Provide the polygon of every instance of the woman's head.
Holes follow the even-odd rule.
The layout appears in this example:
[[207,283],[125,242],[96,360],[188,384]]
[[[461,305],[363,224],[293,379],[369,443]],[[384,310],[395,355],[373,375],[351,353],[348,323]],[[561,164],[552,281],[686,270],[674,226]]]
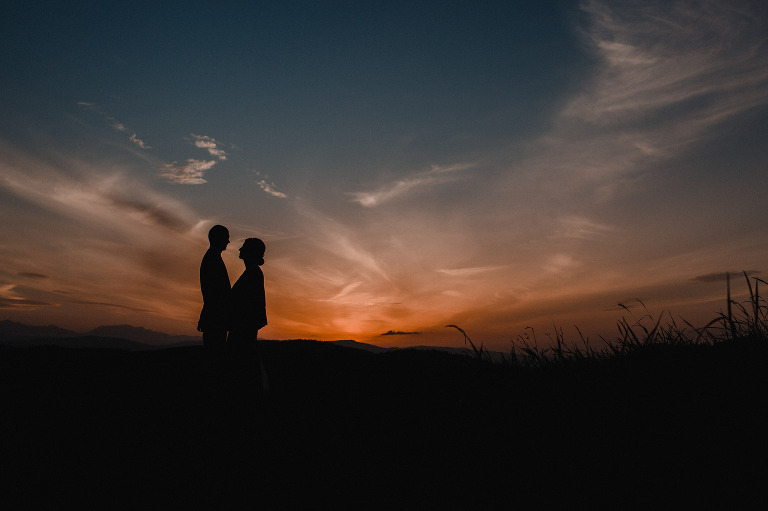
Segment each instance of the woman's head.
[[239,257],[244,260],[246,264],[253,262],[260,265],[264,264],[265,244],[260,238],[247,238],[239,250]]

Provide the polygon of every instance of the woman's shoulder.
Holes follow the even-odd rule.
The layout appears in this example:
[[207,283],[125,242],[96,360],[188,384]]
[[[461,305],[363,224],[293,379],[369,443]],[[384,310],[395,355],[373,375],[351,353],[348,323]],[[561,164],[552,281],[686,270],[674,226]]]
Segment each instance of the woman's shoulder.
[[263,274],[260,268],[257,265],[256,267],[248,268],[243,272],[236,283],[241,283],[241,285],[246,285],[255,283],[263,281]]

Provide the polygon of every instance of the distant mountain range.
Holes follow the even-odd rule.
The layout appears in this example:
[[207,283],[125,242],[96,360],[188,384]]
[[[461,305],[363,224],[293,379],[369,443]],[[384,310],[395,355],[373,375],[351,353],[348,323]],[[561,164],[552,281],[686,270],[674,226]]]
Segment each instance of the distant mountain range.
[[[20,347],[47,346],[55,346],[79,348],[100,348],[130,350],[144,350],[202,344],[202,336],[194,336],[172,335],[129,325],[117,325],[101,326],[84,333],[64,329],[54,325],[36,326],[3,319],[0,323],[0,345]],[[387,351],[391,349],[363,343],[352,340],[340,340],[330,342],[348,348],[361,349],[377,353]]]
[[201,344],[201,338],[197,336],[182,336],[172,335],[129,325],[122,325],[100,326],[89,332],[81,333],[61,328],[55,325],[41,326],[29,325],[4,319],[0,324],[0,345],[21,347],[44,346],[55,346],[85,348],[105,348],[127,350],[141,350],[162,348],[174,346],[192,345]]
[[[18,347],[55,346],[74,348],[94,348],[128,350],[133,351],[185,346],[202,345],[202,336],[172,335],[129,325],[120,325],[100,326],[86,333],[82,333],[64,329],[54,325],[42,326],[30,325],[3,319],[0,323],[0,345]],[[375,353],[381,353],[405,348],[388,348],[359,342],[352,340],[326,341],[346,348],[359,349]],[[424,346],[414,346],[407,349],[436,350],[453,353],[466,354],[467,350],[463,348]],[[493,358],[501,354],[490,352]]]
[[22,337],[73,337],[81,334],[52,325],[44,326],[38,326],[28,325],[8,320],[0,321],[0,339]]
[[120,338],[144,344],[162,346],[184,344],[199,344],[203,341],[201,335],[192,336],[172,335],[143,328],[123,324],[125,325],[100,326],[89,332],[89,335]]
[[[406,348],[400,347],[382,347],[375,345],[367,344],[352,340],[339,340],[335,341],[328,341],[329,344],[334,344],[349,348],[360,349],[376,353],[380,353],[389,351],[405,349],[426,350],[436,350],[444,352],[459,354],[467,354],[468,350],[464,348],[450,347],[424,346],[425,345],[414,346],[410,346]],[[494,357],[501,354],[494,352],[490,352]]]

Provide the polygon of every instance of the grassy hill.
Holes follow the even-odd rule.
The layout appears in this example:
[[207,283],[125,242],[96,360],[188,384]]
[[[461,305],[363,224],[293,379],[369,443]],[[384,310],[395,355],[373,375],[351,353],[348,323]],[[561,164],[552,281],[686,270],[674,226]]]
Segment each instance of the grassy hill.
[[767,454],[764,411],[768,379],[764,368],[768,345],[756,339],[701,345],[650,345],[615,356],[536,365],[491,364],[471,357],[435,351],[402,350],[377,353],[314,341],[261,342],[260,352],[270,379],[270,391],[260,394],[255,352],[214,359],[199,346],[149,351],[0,347],[0,398],[4,414],[1,424],[4,499],[21,498],[36,506],[59,507],[74,500],[125,507],[198,506],[210,501],[220,506],[237,501],[264,508],[326,507],[439,509],[567,505],[575,508],[603,502],[617,508],[643,508],[660,503],[675,507],[722,503],[732,508],[756,498],[765,504],[761,466]]

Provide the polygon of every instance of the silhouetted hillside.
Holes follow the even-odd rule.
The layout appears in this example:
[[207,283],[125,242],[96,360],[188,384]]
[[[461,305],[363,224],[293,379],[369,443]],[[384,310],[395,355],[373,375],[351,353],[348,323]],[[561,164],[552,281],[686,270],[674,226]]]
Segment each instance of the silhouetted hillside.
[[52,325],[44,326],[34,326],[8,320],[2,320],[0,323],[0,339],[14,339],[26,337],[70,337],[80,335],[75,332]]
[[143,328],[129,325],[112,325],[110,326],[100,326],[91,331],[89,335],[120,338],[144,344],[159,346],[168,346],[182,344],[201,344],[201,335],[187,336],[172,335]]
[[21,348],[44,347],[57,347],[77,349],[106,349],[132,351],[155,349],[157,347],[149,345],[131,341],[122,338],[91,335],[75,335],[63,337],[22,337],[0,340],[0,345]]
[[524,368],[482,363],[470,357],[429,350],[390,350],[380,353],[314,341],[265,341],[259,346],[272,386],[266,396],[259,396],[257,363],[253,352],[214,360],[201,346],[145,351],[0,347],[0,401],[4,406],[0,432],[4,467],[13,467],[4,482],[31,503],[53,507],[85,497],[91,503],[129,507],[198,506],[212,498],[218,507],[313,508],[463,509],[607,505],[620,509],[653,507],[661,497],[670,508],[724,505],[730,509],[765,500],[759,466],[766,457],[764,402],[768,379],[764,366],[768,344],[745,341],[703,346],[649,346],[615,358]]
[[19,347],[52,346],[79,348],[99,348],[129,350],[136,350],[201,344],[201,336],[177,336],[128,325],[101,326],[87,333],[80,333],[60,328],[54,325],[42,326],[34,326],[7,320],[0,321],[0,345]]
[[[48,346],[103,348],[132,350],[200,345],[202,341],[201,335],[192,336],[172,335],[126,324],[118,325],[100,326],[87,333],[82,334],[51,325],[43,327],[33,326],[7,320],[0,322],[0,344],[17,347]],[[378,353],[401,349],[437,350],[457,354],[466,354],[467,350],[463,348],[428,346],[415,346],[406,348],[392,347],[388,348],[351,340],[338,340],[334,341],[323,341],[329,344]],[[500,360],[503,354],[496,352],[488,352],[494,360]]]
[[363,343],[353,340],[337,340],[335,341],[328,341],[329,343],[341,346],[348,348],[359,349],[376,353],[380,353],[385,352],[390,350],[391,348],[382,347],[365,343]]

